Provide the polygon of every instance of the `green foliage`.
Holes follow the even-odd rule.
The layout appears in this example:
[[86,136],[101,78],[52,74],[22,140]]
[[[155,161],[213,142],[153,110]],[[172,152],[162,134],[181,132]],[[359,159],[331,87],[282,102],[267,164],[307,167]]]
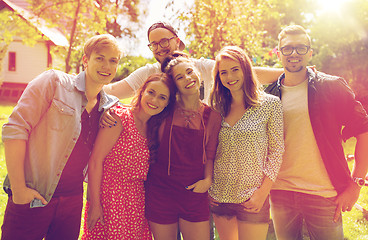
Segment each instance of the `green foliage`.
[[303,25],[310,33],[314,55],[310,65],[316,65],[317,69],[330,74],[342,76],[349,82],[357,94],[359,100],[368,108],[368,63],[367,59],[368,53],[368,0],[354,0],[346,1],[339,12],[323,11],[320,7],[322,0],[268,0],[264,1],[254,0],[194,0],[194,4],[186,11],[182,10],[178,18],[185,22],[187,34],[190,40],[189,51],[192,56],[213,58],[224,45],[237,45],[243,48],[255,62],[255,65],[280,66],[275,55],[271,51],[278,43],[277,37],[282,28],[288,25],[295,24]]
[[192,56],[197,57],[206,57],[213,58],[218,51],[224,46],[229,45],[236,45],[241,47],[246,50],[251,57],[260,54],[262,55],[270,50],[264,49],[265,41],[264,43],[265,27],[263,17],[270,14],[270,7],[271,1],[262,1],[252,0],[246,1],[224,0],[196,0],[193,6],[188,13],[183,13],[180,18],[185,21],[190,21],[187,30],[188,35],[192,38],[189,47]]
[[36,44],[38,40],[42,40],[42,36],[35,27],[22,18],[16,13],[5,8],[0,11],[0,34],[1,32],[0,39],[0,43],[7,45],[13,41],[15,36],[20,37],[25,44],[32,46]]
[[69,47],[67,50],[57,49],[65,58],[65,71],[69,73],[73,67],[78,72],[80,64],[82,49],[85,40],[97,34],[109,33],[117,37],[122,36],[134,38],[136,36],[131,32],[132,23],[139,24],[138,18],[139,14],[138,4],[140,0],[124,0],[120,1],[100,0],[95,1],[87,0],[34,0],[30,2],[32,10],[35,14],[48,22],[50,26],[57,27],[64,33],[69,41]]
[[141,56],[125,56],[120,60],[120,64],[118,68],[117,73],[115,77],[112,82],[115,82],[125,78],[126,77],[131,73],[140,67],[141,67],[147,64],[151,64],[155,62],[155,58],[149,59],[147,59]]
[[[3,60],[7,51],[9,44],[14,40],[15,36],[20,37],[25,44],[32,46],[36,44],[38,40],[42,40],[42,35],[30,24],[14,12],[5,8],[0,11],[0,23],[1,21],[0,28],[0,73],[2,72]],[[0,87],[2,83],[2,76],[0,76]]]
[[368,2],[364,0],[352,0],[345,3],[340,12],[317,15],[313,25],[311,28],[313,38],[315,39],[313,48],[315,49],[314,59],[313,61],[318,67],[321,70],[331,74],[342,76],[349,82],[358,95],[358,97],[368,109],[368,63],[367,59],[368,53]]

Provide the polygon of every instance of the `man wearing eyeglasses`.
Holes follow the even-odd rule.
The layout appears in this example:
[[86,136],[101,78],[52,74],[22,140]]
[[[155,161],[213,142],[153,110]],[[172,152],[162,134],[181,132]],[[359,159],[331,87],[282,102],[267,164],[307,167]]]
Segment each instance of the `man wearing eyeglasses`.
[[[153,53],[154,57],[159,62],[152,64],[148,64],[138,69],[121,81],[105,86],[104,89],[108,94],[114,95],[121,99],[132,96],[135,92],[152,73],[161,73],[161,62],[175,51],[179,50],[181,51],[185,49],[185,45],[179,37],[177,32],[172,25],[166,22],[162,22],[160,21],[153,24],[148,30],[148,34],[147,34],[149,42],[148,46]],[[212,79],[212,70],[216,61],[209,59],[202,58],[198,59],[192,59],[201,74],[201,79],[204,85],[204,100],[208,99],[213,80]],[[282,73],[282,69],[263,68],[257,67],[255,69],[258,77],[261,83],[266,84],[276,81],[277,77]]]
[[[271,203],[271,212],[277,239],[302,239],[302,225],[304,220],[311,239],[332,239],[337,240],[344,239],[341,212],[350,211],[357,200],[368,168],[368,116],[361,104],[356,100],[353,92],[342,78],[314,71],[306,67],[312,56],[311,41],[306,31],[300,26],[295,25],[284,28],[279,35],[278,56],[284,68],[284,72],[277,81],[269,86],[266,91],[280,97],[283,105],[284,114],[285,150],[283,161],[278,177],[272,188],[270,195]],[[357,141],[355,149],[355,161],[352,174],[349,170],[341,143],[351,137],[356,137]]]

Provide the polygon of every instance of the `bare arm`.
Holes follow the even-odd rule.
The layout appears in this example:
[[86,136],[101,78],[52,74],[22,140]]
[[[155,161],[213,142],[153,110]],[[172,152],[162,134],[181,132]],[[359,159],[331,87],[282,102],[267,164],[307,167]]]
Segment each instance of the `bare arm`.
[[270,192],[273,182],[269,177],[265,176],[262,184],[259,189],[257,189],[249,200],[243,203],[242,204],[247,211],[252,212],[259,212],[261,209]]
[[279,77],[284,71],[283,68],[276,68],[258,67],[254,67],[254,69],[260,83],[264,85],[270,84],[276,81]]
[[111,95],[113,95],[119,98],[119,99],[123,99],[131,97],[134,95],[134,91],[132,87],[124,80],[122,80],[117,82],[109,84],[104,86],[103,90],[107,93]]
[[[368,168],[368,133],[364,133],[357,136],[357,141],[355,149],[355,161],[352,172],[352,177],[358,177],[365,178]],[[337,206],[335,213],[334,221],[337,221],[341,214],[341,211],[345,212],[346,211],[350,211],[356,202],[358,200],[361,188],[355,183],[351,181],[345,191],[338,195],[336,200]]]
[[123,129],[121,122],[118,116],[114,114],[114,117],[117,123],[117,126],[113,128],[100,128],[95,143],[89,162],[88,171],[88,178],[89,184],[88,184],[90,208],[89,207],[87,223],[88,228],[92,229],[99,219],[103,224],[103,213],[101,204],[100,199],[100,193],[103,171],[103,163],[105,158],[111,150],[115,144],[119,137]]
[[352,172],[352,176],[354,177],[358,177],[365,178],[366,175],[368,170],[368,132],[364,133],[357,136],[357,141],[355,149],[355,161]]
[[5,157],[9,180],[10,180],[11,188],[13,196],[13,202],[17,204],[26,204],[31,202],[34,198],[40,199],[43,204],[47,204],[47,201],[35,190],[27,187],[25,181],[24,164],[26,149],[26,140],[15,139],[13,140],[8,140],[4,142]]

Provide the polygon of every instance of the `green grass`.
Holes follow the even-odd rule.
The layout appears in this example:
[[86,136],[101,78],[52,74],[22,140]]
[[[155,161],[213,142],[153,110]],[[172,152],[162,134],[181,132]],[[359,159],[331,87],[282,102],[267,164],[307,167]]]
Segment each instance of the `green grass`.
[[[359,240],[368,239],[368,213],[365,217],[362,212],[354,208],[351,212],[343,213],[344,231],[345,239],[352,240]],[[5,123],[13,108],[16,104],[6,103],[0,103],[0,124],[1,126]],[[4,178],[6,174],[6,166],[4,157],[4,153],[3,144],[0,140],[0,179],[1,185]],[[0,190],[0,226],[2,225],[4,212],[6,205],[7,200],[7,196],[4,191]],[[360,197],[357,203],[366,209],[368,209],[368,187],[363,187],[361,192]],[[344,144],[344,149],[346,154],[354,154],[355,139],[351,139]],[[267,239],[270,240],[274,240],[275,238],[271,231]],[[125,99],[124,103],[128,103],[130,101]],[[352,167],[352,162],[349,162],[349,166]],[[214,239],[219,239],[216,233],[216,238]],[[1,136],[1,130],[0,132],[0,138]]]
[[[2,184],[7,172],[6,167],[4,153],[3,141],[0,141],[0,181],[1,185],[0,192],[0,225],[2,225],[3,221],[4,212],[6,205],[7,201],[7,197],[6,193],[2,190]],[[7,122],[8,117],[11,113],[15,105],[16,104],[7,103],[9,104],[5,103],[4,104],[0,104],[0,126],[2,127],[5,122]],[[0,130],[0,140],[1,138],[2,130],[1,132]]]
[[[354,207],[350,212],[343,213],[344,233],[345,238],[351,240],[359,240],[368,239],[368,212],[364,214]],[[357,203],[365,209],[368,210],[368,187],[363,187],[361,191],[360,196]],[[344,144],[344,148],[345,154],[354,154],[356,140],[355,139],[350,139]],[[350,168],[351,170],[354,161],[348,162]]]

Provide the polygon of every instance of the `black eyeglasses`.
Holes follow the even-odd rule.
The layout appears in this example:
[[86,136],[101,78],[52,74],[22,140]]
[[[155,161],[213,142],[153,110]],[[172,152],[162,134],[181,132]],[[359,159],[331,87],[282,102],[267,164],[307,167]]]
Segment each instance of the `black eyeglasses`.
[[158,47],[159,44],[161,48],[167,48],[169,45],[169,41],[172,39],[177,37],[178,36],[174,36],[170,38],[165,38],[161,39],[158,43],[154,42],[151,42],[148,46],[151,51],[156,51]]
[[280,49],[281,53],[285,56],[290,56],[294,51],[294,50],[300,55],[306,55],[310,48],[310,46],[302,45],[294,47],[290,46],[285,46]]

